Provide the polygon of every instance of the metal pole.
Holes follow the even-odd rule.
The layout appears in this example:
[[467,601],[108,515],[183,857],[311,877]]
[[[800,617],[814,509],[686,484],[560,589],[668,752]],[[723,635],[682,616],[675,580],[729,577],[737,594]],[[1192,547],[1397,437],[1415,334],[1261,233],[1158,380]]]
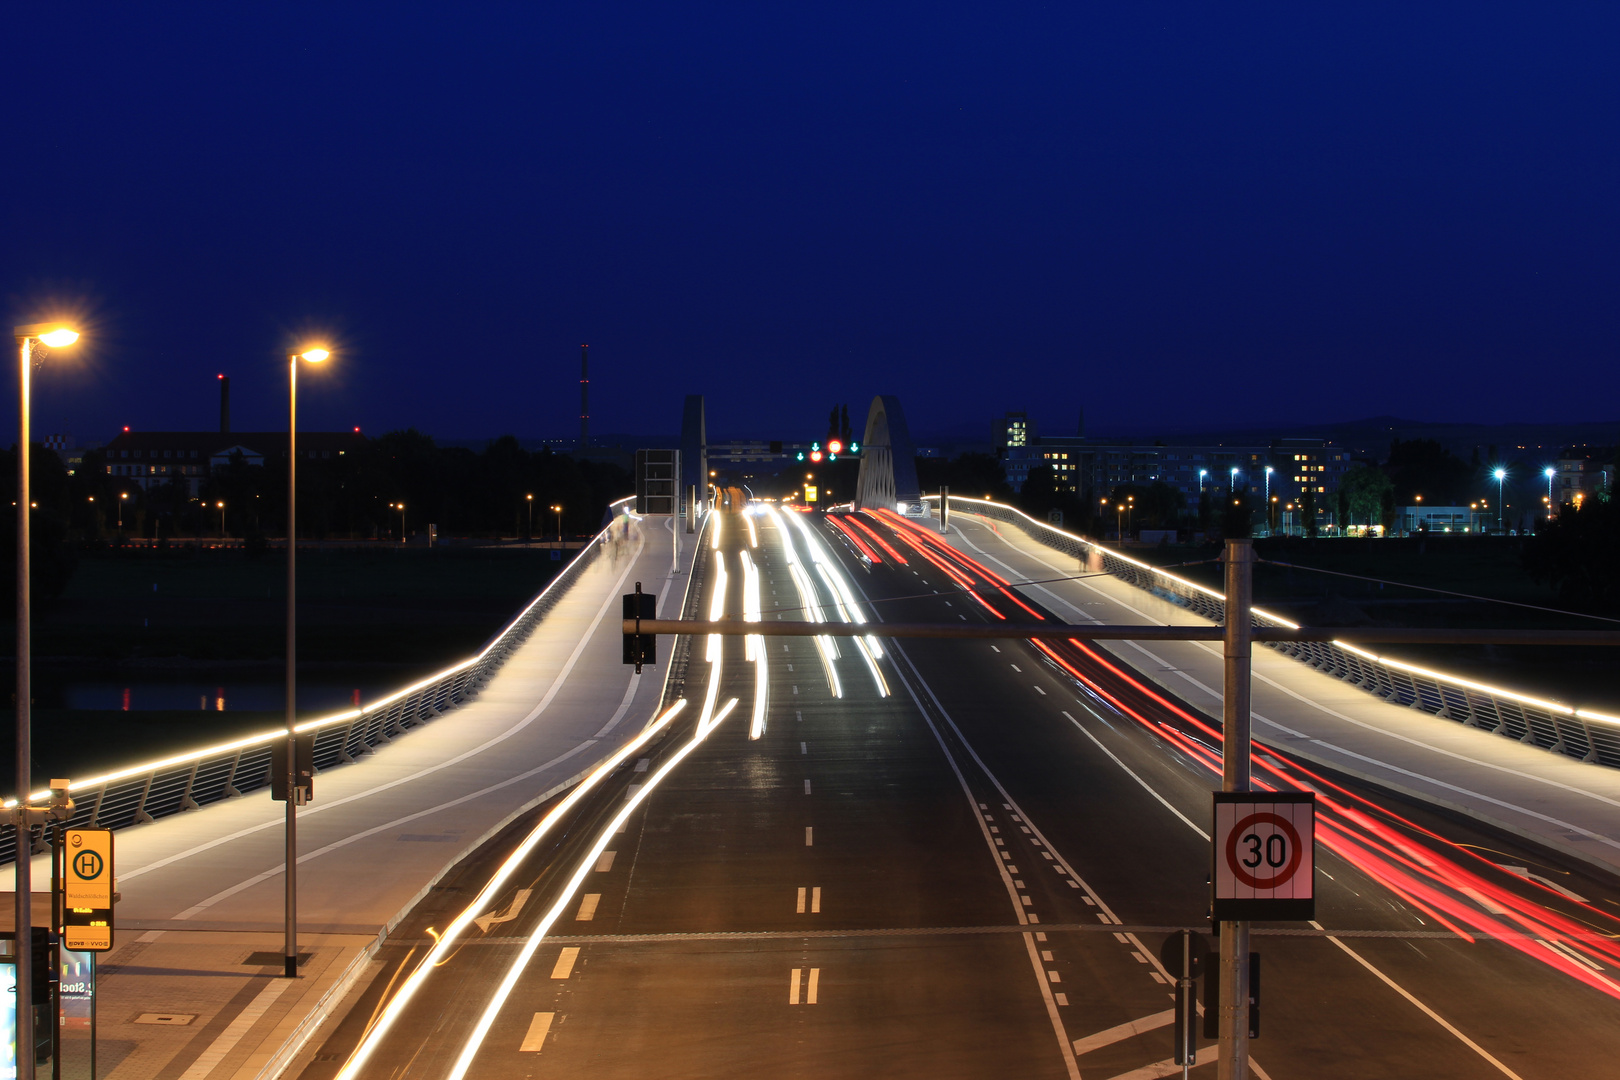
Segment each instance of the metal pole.
[[295,720],[296,658],[296,380],[298,356],[289,355],[289,429],[287,535],[285,718],[287,734],[286,763],[285,850],[285,913],[284,976],[290,978],[297,977],[296,876],[296,811],[297,757]]
[[948,520],[949,508],[948,510],[949,489],[948,485],[942,485],[940,489],[940,528],[942,533],[948,533],[949,525]]
[[18,802],[16,819],[14,954],[16,961],[15,988],[18,1080],[33,1080],[35,1073],[34,1034],[34,1011],[32,1003],[32,939],[31,878],[32,832],[25,812],[31,789],[31,669],[30,516],[29,512],[31,339],[25,335],[19,342],[19,430],[17,455],[16,672],[16,795]]
[[[1252,574],[1254,555],[1251,539],[1229,539],[1226,546],[1223,711],[1223,791],[1246,791],[1251,789],[1251,734]],[[1220,998],[1218,1062],[1218,1080],[1248,1080],[1248,1067],[1250,922],[1227,921],[1220,923]]]

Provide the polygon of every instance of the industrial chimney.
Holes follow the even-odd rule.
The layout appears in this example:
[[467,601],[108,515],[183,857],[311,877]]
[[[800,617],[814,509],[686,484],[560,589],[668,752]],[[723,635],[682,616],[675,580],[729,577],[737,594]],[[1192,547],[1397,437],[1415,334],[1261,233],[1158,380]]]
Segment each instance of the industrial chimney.
[[218,377],[220,388],[220,434],[226,434],[230,433],[230,378],[220,373]]
[[589,382],[588,359],[588,344],[582,344],[581,365],[581,403],[579,447],[582,452],[588,448],[588,430],[589,418],[588,395]]

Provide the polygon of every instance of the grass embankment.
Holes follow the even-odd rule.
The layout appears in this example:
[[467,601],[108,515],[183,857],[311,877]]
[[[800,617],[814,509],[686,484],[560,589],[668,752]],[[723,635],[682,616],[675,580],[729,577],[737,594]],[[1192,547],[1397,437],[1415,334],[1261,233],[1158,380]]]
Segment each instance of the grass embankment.
[[[238,551],[182,549],[84,553],[63,595],[36,605],[33,636],[35,669],[41,679],[90,680],[183,670],[203,678],[261,669],[270,680],[278,677],[285,653],[285,563],[275,553],[256,559]],[[299,671],[361,673],[369,684],[401,685],[474,653],[565,565],[539,549],[403,550],[300,550],[298,558]],[[117,711],[35,708],[35,776],[83,776],[258,731],[282,723],[280,712],[179,710]],[[12,776],[11,739],[0,740],[0,776]],[[3,645],[14,656],[13,627],[6,624]],[[11,665],[4,681],[13,690]]]
[[[1367,626],[1571,629],[1620,629],[1615,624],[1494,603],[1438,595],[1275,565],[1283,563],[1551,608],[1563,607],[1553,590],[1534,581],[1521,569],[1519,537],[1428,537],[1366,540],[1281,538],[1256,541],[1255,602],[1301,624],[1324,626]],[[1371,646],[1372,651],[1479,681],[1620,715],[1619,656],[1616,649],[1518,646],[1390,645]],[[1210,547],[1158,547],[1132,548],[1128,554],[1162,565],[1215,558],[1219,551]],[[1219,590],[1223,585],[1220,563],[1178,567],[1173,572]]]

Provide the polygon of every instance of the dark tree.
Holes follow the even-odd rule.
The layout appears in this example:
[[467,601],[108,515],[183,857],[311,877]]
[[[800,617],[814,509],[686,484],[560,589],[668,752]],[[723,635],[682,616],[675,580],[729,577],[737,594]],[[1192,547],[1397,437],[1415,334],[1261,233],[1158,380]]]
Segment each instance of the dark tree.
[[1526,570],[1534,580],[1553,586],[1565,603],[1582,610],[1611,609],[1620,599],[1620,504],[1609,498],[1590,498],[1577,505],[1564,507],[1542,530],[1525,542],[1522,559]]

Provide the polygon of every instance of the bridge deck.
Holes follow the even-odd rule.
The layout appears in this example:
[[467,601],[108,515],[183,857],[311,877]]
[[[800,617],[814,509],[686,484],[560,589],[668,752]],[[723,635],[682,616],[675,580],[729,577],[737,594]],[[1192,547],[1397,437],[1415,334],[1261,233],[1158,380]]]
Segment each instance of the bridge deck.
[[[1255,647],[1253,665],[1254,736],[1299,757],[1492,824],[1527,840],[1578,859],[1614,876],[1620,870],[1620,771],[1582,762],[1382,700],[1264,647]],[[1022,591],[1063,617],[1076,621],[1114,623],[1194,623],[1203,621],[1189,611],[1112,577],[1026,586]],[[1098,644],[1157,684],[1200,709],[1219,717],[1222,662],[1219,642],[1107,642]],[[1073,558],[1039,544],[1017,528],[952,507],[950,542],[1012,580],[1044,580],[1083,572]]]
[[[682,572],[672,576],[669,519],[646,519],[616,551],[611,543],[473,702],[351,764],[316,777],[316,800],[299,815],[301,949],[312,954],[298,983],[271,978],[277,967],[249,966],[249,953],[282,951],[283,808],[262,792],[118,832],[119,947],[101,958],[99,1076],[115,1079],[255,1077],[306,1019],[336,1005],[381,934],[450,867],[511,818],[565,787],[641,728],[657,709],[664,681],[661,666],[638,677],[621,663],[620,597],[638,581],[669,604],[680,604],[694,544],[682,536]],[[182,1026],[134,1022],[143,1014],[193,1016]],[[50,880],[42,858],[35,863],[35,881]]]

